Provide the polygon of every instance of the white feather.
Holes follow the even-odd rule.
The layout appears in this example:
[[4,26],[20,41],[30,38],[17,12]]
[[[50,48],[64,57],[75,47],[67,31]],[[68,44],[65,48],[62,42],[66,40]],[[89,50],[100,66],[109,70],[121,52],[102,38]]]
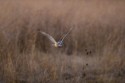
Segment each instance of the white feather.
[[41,32],[40,30],[40,34],[41,33],[47,37],[48,37],[48,38],[52,43],[57,44],[56,40],[50,35],[44,32]]
[[73,28],[74,27],[70,28],[70,29],[62,38],[61,40],[62,42],[71,31]]

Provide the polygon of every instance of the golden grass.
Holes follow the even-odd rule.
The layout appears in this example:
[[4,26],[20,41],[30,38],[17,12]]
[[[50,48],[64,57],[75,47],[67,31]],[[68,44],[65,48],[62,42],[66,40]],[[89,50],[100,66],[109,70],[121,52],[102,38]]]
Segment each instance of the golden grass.
[[[19,0],[21,1],[11,0],[12,1],[7,0],[5,1],[1,0],[0,3],[0,82],[14,83],[18,83],[22,82],[27,83],[84,83],[82,82],[91,83],[118,83],[125,82],[124,78],[125,76],[125,63],[124,59],[125,41],[124,34],[125,36],[125,10],[124,6],[125,2],[121,0],[117,1],[118,0],[104,0],[106,1],[98,0],[90,1],[86,0],[80,1],[82,0],[45,0]],[[61,48],[53,48],[47,38],[38,32],[43,31],[48,33],[52,35],[57,41],[72,27],[74,28],[72,32],[67,37],[64,42],[64,46]]]

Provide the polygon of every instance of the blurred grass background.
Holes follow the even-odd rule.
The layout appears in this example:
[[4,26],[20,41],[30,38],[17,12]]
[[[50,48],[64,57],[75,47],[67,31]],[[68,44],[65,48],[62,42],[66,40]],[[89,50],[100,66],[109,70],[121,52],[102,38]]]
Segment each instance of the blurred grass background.
[[[84,83],[82,82],[89,83],[124,83],[125,71],[125,60],[124,62],[125,54],[125,10],[125,1],[119,0],[96,0],[92,1],[88,0],[44,0],[22,0],[18,1],[14,0],[8,1],[10,0],[1,0],[0,3],[0,82],[7,83]],[[50,34],[58,41],[72,26],[74,28],[72,32],[67,37],[64,42],[64,47],[60,48],[56,48],[52,47],[48,39],[38,32],[43,31]]]

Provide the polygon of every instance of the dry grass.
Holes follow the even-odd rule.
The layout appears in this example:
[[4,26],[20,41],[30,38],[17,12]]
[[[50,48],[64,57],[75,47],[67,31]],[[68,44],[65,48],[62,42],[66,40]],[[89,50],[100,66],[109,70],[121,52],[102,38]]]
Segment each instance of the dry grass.
[[[96,0],[92,1],[86,0],[81,1],[81,0],[50,0],[22,0],[18,1],[14,0],[8,1],[10,0],[1,0],[0,3],[0,83],[85,83],[124,83],[125,71],[125,60],[124,62],[125,54],[125,23],[125,9],[124,7],[125,1],[119,0],[120,1],[114,0],[106,0],[104,1],[100,0]],[[64,47],[60,48],[53,48],[47,38],[38,32],[43,31],[48,33],[52,35],[57,40],[65,34],[71,27],[75,27],[74,28],[70,35],[65,39],[64,43]]]

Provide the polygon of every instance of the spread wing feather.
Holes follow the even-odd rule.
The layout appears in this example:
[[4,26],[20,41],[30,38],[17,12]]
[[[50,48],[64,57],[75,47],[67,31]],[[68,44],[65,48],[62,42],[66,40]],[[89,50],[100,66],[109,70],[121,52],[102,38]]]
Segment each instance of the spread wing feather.
[[62,42],[71,31],[73,28],[74,27],[70,28],[70,29],[62,38],[61,40]]
[[41,33],[47,37],[48,37],[48,38],[52,43],[56,44],[57,43],[55,39],[50,35],[44,32],[39,31],[41,32],[39,33]]

